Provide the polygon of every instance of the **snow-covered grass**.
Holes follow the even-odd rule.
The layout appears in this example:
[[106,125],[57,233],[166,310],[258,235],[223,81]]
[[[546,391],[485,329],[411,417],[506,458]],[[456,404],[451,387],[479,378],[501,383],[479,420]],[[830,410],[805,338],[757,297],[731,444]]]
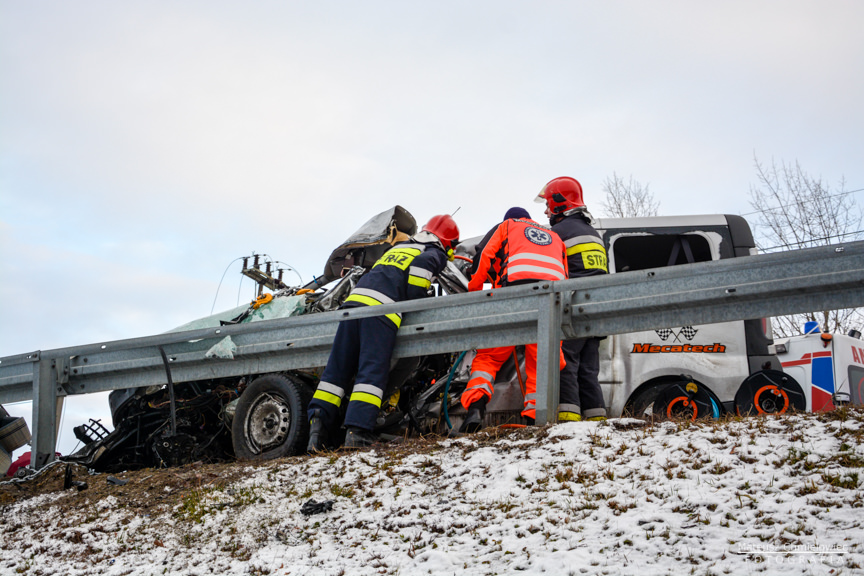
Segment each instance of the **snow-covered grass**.
[[[743,573],[860,574],[864,565],[864,493],[859,475],[864,469],[864,411],[842,410],[830,414],[738,419],[704,423],[664,423],[647,427],[635,420],[560,424],[543,429],[493,430],[465,438],[421,441],[362,452],[291,458],[245,469],[239,480],[226,484],[202,482],[184,488],[165,508],[153,507],[149,515],[112,494],[94,501],[87,491],[51,492],[0,506],[0,574],[307,574],[311,575],[416,574],[739,574]],[[305,516],[299,510],[309,500],[333,500],[332,511]]]

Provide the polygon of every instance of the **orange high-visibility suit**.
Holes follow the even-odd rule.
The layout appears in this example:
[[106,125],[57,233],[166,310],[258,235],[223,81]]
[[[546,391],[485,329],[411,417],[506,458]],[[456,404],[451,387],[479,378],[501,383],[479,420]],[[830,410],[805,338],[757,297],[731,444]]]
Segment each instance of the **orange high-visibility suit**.
[[[496,288],[518,284],[562,280],[568,277],[567,257],[564,243],[557,234],[530,219],[524,218],[507,219],[495,228],[485,245],[478,245],[478,252],[475,256],[477,270],[469,282],[469,291],[482,290],[484,282],[488,281]],[[489,400],[494,392],[493,385],[497,373],[503,363],[513,353],[514,345],[478,350],[472,365],[472,373],[465,392],[461,395],[461,404],[466,408],[485,397]],[[537,344],[528,344],[525,348],[526,374],[526,391],[522,416],[535,419],[536,371]],[[560,361],[562,369],[565,365],[563,354]]]

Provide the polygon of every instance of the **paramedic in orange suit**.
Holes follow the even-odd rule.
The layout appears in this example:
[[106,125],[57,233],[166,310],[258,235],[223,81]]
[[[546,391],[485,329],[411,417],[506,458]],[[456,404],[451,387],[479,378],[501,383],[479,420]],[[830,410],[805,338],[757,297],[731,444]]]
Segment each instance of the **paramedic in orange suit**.
[[[536,282],[564,280],[568,277],[567,258],[563,241],[554,232],[532,220],[525,209],[516,207],[507,211],[504,221],[489,232],[478,245],[472,268],[474,272],[469,283],[469,291],[482,290],[486,281],[496,288]],[[496,374],[502,365],[513,352],[514,345],[495,348],[479,349],[472,365],[472,370],[466,391],[462,394],[461,403],[469,413],[460,428],[460,432],[475,432],[481,428],[486,405],[491,398]],[[532,424],[535,417],[536,372],[537,344],[529,344],[525,346],[526,370],[527,376],[523,415]],[[562,369],[564,364],[562,355],[561,360]]]

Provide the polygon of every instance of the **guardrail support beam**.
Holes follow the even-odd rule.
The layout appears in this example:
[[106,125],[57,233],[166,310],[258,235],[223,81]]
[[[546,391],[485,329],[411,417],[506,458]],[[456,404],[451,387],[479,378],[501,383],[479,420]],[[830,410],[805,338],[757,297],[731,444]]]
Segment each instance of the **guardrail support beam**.
[[31,466],[38,470],[54,460],[57,432],[57,381],[56,364],[53,359],[42,358],[33,364],[33,396],[32,419],[33,427],[31,441]]
[[557,419],[557,409],[559,398],[560,368],[561,312],[561,294],[557,292],[552,292],[542,297],[542,302],[539,308],[537,349],[537,376],[535,402],[536,424],[541,426]]

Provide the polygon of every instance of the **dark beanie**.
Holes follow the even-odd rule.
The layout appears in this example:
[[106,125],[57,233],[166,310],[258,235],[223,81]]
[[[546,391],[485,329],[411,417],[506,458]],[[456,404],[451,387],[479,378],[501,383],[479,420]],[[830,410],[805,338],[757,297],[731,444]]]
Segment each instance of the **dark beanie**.
[[527,210],[523,208],[519,207],[512,207],[505,213],[504,220],[515,218],[526,218],[530,219],[531,217]]

